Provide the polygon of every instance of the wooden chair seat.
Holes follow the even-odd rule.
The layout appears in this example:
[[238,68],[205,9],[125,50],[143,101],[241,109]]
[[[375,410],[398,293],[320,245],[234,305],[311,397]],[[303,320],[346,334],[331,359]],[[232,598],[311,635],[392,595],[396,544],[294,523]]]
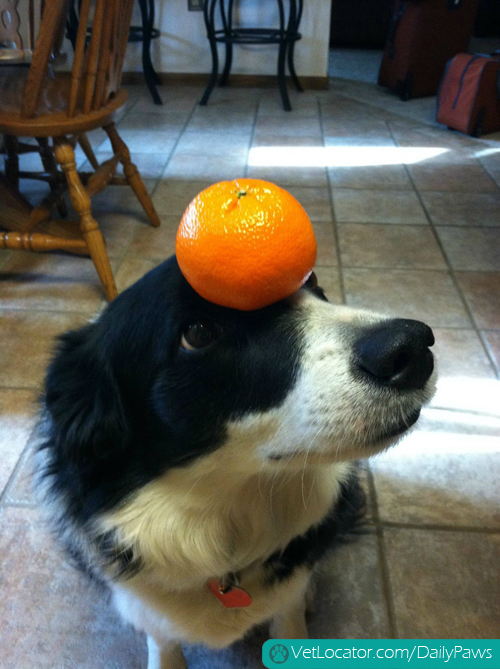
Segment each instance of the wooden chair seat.
[[[0,67],[0,112],[4,113],[19,114],[22,104],[25,87],[29,73],[29,68],[12,65]],[[54,112],[67,111],[71,86],[71,72],[56,72],[45,75],[42,94],[37,102],[35,115]]]
[[[109,99],[104,106],[87,114],[80,114],[70,117],[68,113],[72,81],[71,72],[58,72],[45,76],[43,88],[33,116],[28,118],[22,116],[21,111],[24,92],[30,69],[23,67],[7,66],[0,68],[0,133],[24,137],[37,136],[49,137],[64,134],[77,134],[106,125],[112,121],[113,115],[127,100],[127,92],[122,89]],[[83,90],[80,90],[76,110],[83,109]]]

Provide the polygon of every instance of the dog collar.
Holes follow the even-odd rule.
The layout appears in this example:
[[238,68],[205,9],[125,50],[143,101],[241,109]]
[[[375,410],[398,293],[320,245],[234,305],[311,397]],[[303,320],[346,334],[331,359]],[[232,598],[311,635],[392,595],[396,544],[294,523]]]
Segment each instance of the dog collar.
[[209,591],[227,608],[240,608],[247,607],[251,604],[252,599],[249,593],[239,586],[239,578],[234,572],[230,572],[220,579],[210,579],[207,584]]

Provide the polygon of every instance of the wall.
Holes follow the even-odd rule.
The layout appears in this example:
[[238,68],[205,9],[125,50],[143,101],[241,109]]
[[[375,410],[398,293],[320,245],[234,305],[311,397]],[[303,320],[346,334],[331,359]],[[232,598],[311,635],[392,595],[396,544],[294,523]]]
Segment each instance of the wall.
[[[152,52],[154,65],[159,72],[178,73],[205,73],[211,70],[211,58],[202,12],[188,12],[187,7],[187,0],[156,0],[156,13],[155,26],[161,30],[161,37],[153,41]],[[295,62],[297,73],[303,76],[326,77],[327,71],[331,0],[304,0],[304,10],[300,29],[303,36],[295,51]],[[275,74],[277,61],[277,46],[236,46],[234,52],[232,72],[240,74]],[[241,25],[265,27],[273,27],[278,25],[278,7],[276,0],[242,0],[236,3],[237,8],[236,17],[240,17]],[[130,44],[125,67],[126,71],[140,71],[140,45]],[[135,11],[133,22],[140,25],[140,13]],[[221,57],[223,45],[219,45],[220,55]],[[287,0],[283,1],[287,8]]]

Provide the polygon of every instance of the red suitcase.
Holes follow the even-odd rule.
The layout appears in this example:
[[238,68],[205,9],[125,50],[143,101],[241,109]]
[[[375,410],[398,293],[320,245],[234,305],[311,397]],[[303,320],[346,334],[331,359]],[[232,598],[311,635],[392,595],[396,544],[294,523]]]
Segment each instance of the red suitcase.
[[480,55],[458,54],[447,65],[440,88],[437,101],[437,120],[451,128],[475,136],[500,130],[500,57],[492,57]]
[[479,0],[396,0],[395,9],[379,73],[378,83],[397,92],[402,100],[418,97],[434,95],[437,91],[447,62],[453,56],[468,49],[478,8]]

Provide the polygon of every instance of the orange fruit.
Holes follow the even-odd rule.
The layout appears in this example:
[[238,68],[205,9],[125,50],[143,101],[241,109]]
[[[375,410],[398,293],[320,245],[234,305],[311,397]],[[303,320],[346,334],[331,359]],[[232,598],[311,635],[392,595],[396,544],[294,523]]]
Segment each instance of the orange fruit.
[[239,179],[215,184],[198,194],[186,209],[179,226],[176,239],[176,257],[183,275],[195,291],[207,300],[219,305],[241,310],[252,310],[262,308],[289,296],[301,287],[312,271],[316,258],[316,241],[310,220],[302,206],[290,193],[272,183],[255,179]]

